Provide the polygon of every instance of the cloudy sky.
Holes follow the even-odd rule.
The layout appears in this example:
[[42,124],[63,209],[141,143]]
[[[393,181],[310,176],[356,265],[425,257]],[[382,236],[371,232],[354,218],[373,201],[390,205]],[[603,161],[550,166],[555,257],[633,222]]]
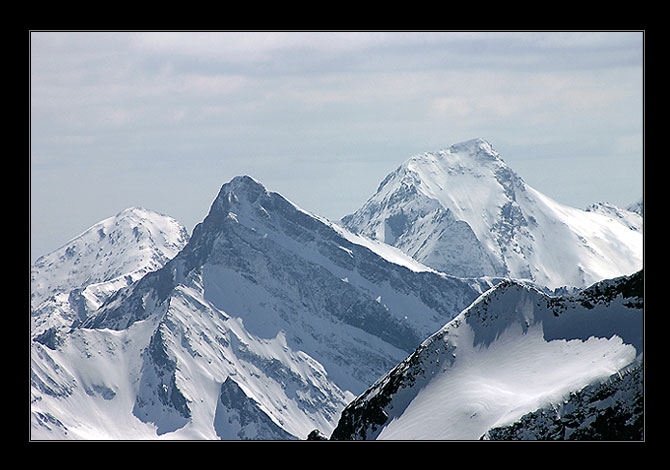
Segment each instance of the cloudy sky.
[[31,261],[55,249],[99,221],[135,205],[173,216],[190,230],[204,218],[221,185],[237,175],[249,174],[305,209],[335,220],[360,207],[388,173],[414,154],[441,149],[470,138],[484,137],[529,185],[560,202],[580,208],[601,200],[625,206],[642,198],[643,168],[643,32],[36,32],[30,32],[31,190]]

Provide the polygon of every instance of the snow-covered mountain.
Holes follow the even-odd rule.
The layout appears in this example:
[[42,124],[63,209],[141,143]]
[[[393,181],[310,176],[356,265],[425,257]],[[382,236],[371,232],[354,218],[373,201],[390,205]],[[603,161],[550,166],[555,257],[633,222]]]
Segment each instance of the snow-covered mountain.
[[139,279],[149,272],[159,269],[182,249],[188,240],[188,233],[181,223],[171,217],[145,209],[134,207],[123,211],[94,225],[53,252],[39,258],[31,268],[31,334],[38,335],[52,328],[69,327],[73,321],[84,320],[88,314],[96,309],[113,293]]
[[484,438],[603,438],[603,427],[609,426],[606,438],[640,438],[642,431],[641,419],[643,344],[643,275],[641,271],[632,275],[600,282],[573,295],[549,296],[529,284],[508,280],[491,289],[423,343],[419,348],[350,404],[344,411],[331,439],[429,440],[440,439],[470,440]]
[[642,218],[640,214],[607,205],[595,205],[587,211],[569,207],[552,200],[526,184],[502,159],[489,143],[482,139],[473,139],[436,152],[413,156],[384,179],[373,196],[357,211],[342,218],[341,223],[353,232],[393,245],[425,265],[453,275],[470,277],[486,275],[525,279],[552,289],[563,286],[585,287],[600,280],[630,274],[642,268]]
[[[306,212],[249,177],[238,177],[223,185],[204,220],[196,226],[187,244],[164,266],[116,291],[69,330],[61,330],[57,343],[40,335],[31,344],[31,430],[33,439],[67,438],[124,439],[182,438],[189,439],[304,439],[314,428],[330,435],[343,407],[417,347],[426,338],[500,280],[493,278],[462,279],[436,272],[389,246],[354,235],[328,220]],[[77,284],[70,278],[67,287]]]

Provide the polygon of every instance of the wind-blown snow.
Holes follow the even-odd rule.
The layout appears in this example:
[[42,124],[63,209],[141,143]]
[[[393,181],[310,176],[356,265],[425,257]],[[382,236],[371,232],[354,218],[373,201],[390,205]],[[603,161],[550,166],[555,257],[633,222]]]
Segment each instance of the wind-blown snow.
[[475,440],[485,436],[489,429],[514,423],[529,412],[559,404],[579,390],[608,380],[612,375],[641,363],[643,355],[643,324],[641,302],[642,272],[633,276],[604,281],[581,292],[562,297],[551,297],[528,285],[506,281],[486,292],[469,307],[429,338],[413,353],[348,406],[333,434],[332,439],[424,440]]
[[518,324],[506,330],[490,345],[473,346],[474,335],[472,329],[466,325],[456,333],[458,346],[456,358],[449,368],[440,372],[418,393],[400,417],[393,419],[376,439],[463,440],[479,439],[491,427],[512,423],[525,414],[549,403],[561,402],[570,392],[580,389],[586,384],[605,379],[633,361],[636,355],[635,347],[622,343],[621,337],[586,339],[544,341],[540,324],[532,325],[525,333]]

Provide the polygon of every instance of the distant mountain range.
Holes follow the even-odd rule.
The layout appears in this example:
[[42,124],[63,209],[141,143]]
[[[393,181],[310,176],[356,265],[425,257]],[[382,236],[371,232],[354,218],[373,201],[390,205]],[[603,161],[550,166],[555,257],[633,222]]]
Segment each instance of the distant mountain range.
[[[31,439],[253,439],[284,440],[313,438],[478,439],[547,437],[537,431],[542,411],[603,383],[618,386],[612,375],[624,374],[631,420],[640,416],[635,376],[642,368],[642,210],[620,209],[602,202],[582,211],[560,205],[527,186],[483,139],[475,139],[436,153],[414,157],[386,178],[375,195],[359,210],[336,223],[304,210],[246,175],[224,184],[204,220],[189,233],[173,218],[140,208],[128,209],[95,225],[31,267]],[[552,415],[554,425],[563,427],[562,436],[595,436],[584,429],[572,434]],[[435,424],[440,416],[449,416],[447,427]],[[601,404],[591,417],[608,408]]]

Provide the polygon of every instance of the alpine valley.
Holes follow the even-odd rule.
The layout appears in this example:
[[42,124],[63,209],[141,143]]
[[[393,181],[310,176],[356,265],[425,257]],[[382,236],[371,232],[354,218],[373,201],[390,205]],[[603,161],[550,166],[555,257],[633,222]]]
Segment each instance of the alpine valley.
[[388,176],[362,208],[336,222],[308,212],[249,176],[237,176],[222,186],[205,217],[189,234],[176,219],[141,208],[130,208],[100,222],[55,251],[38,259],[31,268],[30,387],[31,440],[188,440],[529,439],[643,439],[643,221],[641,204],[624,209],[603,202],[581,210],[559,204],[526,185],[484,139],[474,139],[441,151],[412,157]]

